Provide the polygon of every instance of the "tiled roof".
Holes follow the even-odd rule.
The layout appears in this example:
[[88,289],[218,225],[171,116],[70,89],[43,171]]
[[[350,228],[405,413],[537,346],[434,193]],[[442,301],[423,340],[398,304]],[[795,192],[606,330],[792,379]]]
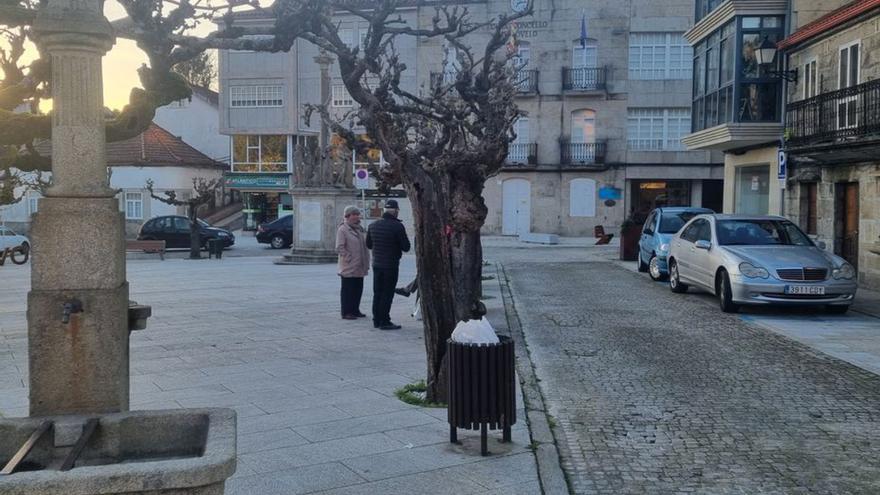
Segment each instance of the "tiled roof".
[[[107,162],[108,166],[175,166],[205,168],[228,168],[225,164],[214,160],[200,152],[158,125],[151,123],[150,127],[141,135],[127,140],[107,143],[106,148]],[[51,141],[46,140],[36,144],[36,150],[43,156],[51,156]]]
[[787,49],[795,46],[833,29],[876,8],[880,8],[880,0],[856,0],[833,11],[803,26],[777,44],[778,49]]

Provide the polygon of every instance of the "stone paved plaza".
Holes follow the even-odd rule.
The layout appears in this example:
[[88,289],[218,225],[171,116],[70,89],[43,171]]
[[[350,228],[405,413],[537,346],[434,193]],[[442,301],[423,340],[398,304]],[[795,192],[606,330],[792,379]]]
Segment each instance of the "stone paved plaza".
[[[339,318],[338,284],[334,266],[275,266],[271,257],[231,257],[220,260],[129,260],[128,271],[132,299],[154,307],[146,330],[134,333],[131,340],[132,410],[212,406],[231,407],[238,412],[238,471],[227,484],[227,494],[280,495],[307,493],[370,494],[451,493],[540,493],[540,486],[526,425],[522,417],[513,430],[513,444],[499,444],[500,432],[490,432],[490,450],[496,455],[483,459],[479,454],[479,435],[461,430],[462,447],[449,445],[445,409],[426,409],[404,404],[392,395],[396,388],[424,377],[424,345],[419,325],[409,317],[412,300],[396,298],[393,316],[405,329],[392,332],[375,331],[368,320],[344,321]],[[0,415],[27,416],[26,297],[29,284],[29,267],[6,266],[0,269]],[[401,279],[408,282],[415,272],[412,256],[405,258]],[[503,330],[505,319],[497,306],[490,316]],[[369,314],[369,278],[361,310]],[[498,294],[497,282],[487,284],[487,294]],[[502,299],[498,295],[489,301],[499,305]]]
[[[557,425],[555,432],[564,467],[575,493],[637,494],[701,493],[774,493],[871,494],[880,492],[880,376],[831,357],[747,321],[742,316],[722,314],[706,296],[672,294],[666,286],[595,256],[579,256],[564,248],[555,256],[534,256],[522,251],[507,251],[503,256],[515,303],[549,413]],[[880,321],[856,313],[837,318],[837,326],[872,325],[880,336]]]
[[[520,244],[513,239],[489,238],[484,241],[487,273],[501,276],[484,284],[490,319],[500,332],[508,332],[502,308],[506,302],[515,334],[524,336],[531,360],[518,365],[534,367],[525,382],[542,396],[548,410],[530,436],[521,408],[511,446],[498,443],[499,432],[490,435],[491,458],[480,458],[477,434],[460,432],[463,446],[449,446],[445,410],[411,407],[394,398],[393,391],[424,376],[424,345],[418,324],[410,318],[411,300],[395,298],[394,317],[405,329],[395,332],[374,331],[368,321],[349,322],[338,319],[338,283],[333,266],[274,266],[272,252],[258,247],[220,260],[128,260],[132,298],[155,308],[147,329],[132,336],[132,408],[141,409],[214,406],[233,407],[238,413],[238,473],[227,483],[228,493],[261,495],[310,493],[363,494],[459,493],[538,494],[558,459],[542,440],[554,437],[571,492],[581,494],[796,494],[880,494],[880,375],[880,320],[858,311],[839,317],[808,311],[746,309],[741,315],[722,314],[711,296],[695,293],[680,295],[634,271],[632,264],[615,261],[615,247],[595,248],[589,240],[570,240],[553,247]],[[27,415],[27,381],[25,299],[29,281],[29,267],[4,266],[0,272],[0,415]],[[407,282],[414,273],[412,256],[404,259],[401,279]],[[561,477],[549,494],[565,493]],[[369,312],[369,280],[362,310]],[[530,447],[537,447],[539,465]]]

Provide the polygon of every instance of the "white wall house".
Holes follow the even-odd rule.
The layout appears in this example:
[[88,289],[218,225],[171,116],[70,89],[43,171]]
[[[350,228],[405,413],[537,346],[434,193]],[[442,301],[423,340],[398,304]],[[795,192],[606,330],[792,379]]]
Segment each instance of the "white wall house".
[[230,155],[230,137],[219,133],[219,96],[217,92],[206,88],[198,87],[192,87],[193,94],[191,98],[178,101],[166,106],[157,109],[154,122],[161,127],[213,160],[228,163]]
[[[156,216],[185,213],[182,208],[171,206],[151,198],[145,187],[148,178],[154,182],[154,190],[158,193],[173,189],[181,199],[191,194],[193,178],[220,179],[227,165],[213,160],[154,123],[140,136],[127,140],[107,144],[107,159],[111,174],[110,183],[111,187],[119,190],[120,211],[125,212],[127,236],[134,236],[145,220]],[[29,232],[31,214],[38,212],[40,193],[36,191],[21,191],[26,195],[21,202],[0,208],[0,222],[20,233]],[[51,153],[51,145],[45,142],[37,148],[44,155]]]

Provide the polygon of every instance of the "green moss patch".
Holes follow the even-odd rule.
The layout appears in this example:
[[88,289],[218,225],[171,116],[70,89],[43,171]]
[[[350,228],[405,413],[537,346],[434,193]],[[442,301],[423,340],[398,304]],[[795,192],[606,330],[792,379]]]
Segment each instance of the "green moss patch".
[[396,397],[402,401],[408,404],[424,407],[439,408],[446,408],[447,404],[430,402],[425,399],[427,388],[424,380],[419,380],[421,381],[406,385],[395,391]]

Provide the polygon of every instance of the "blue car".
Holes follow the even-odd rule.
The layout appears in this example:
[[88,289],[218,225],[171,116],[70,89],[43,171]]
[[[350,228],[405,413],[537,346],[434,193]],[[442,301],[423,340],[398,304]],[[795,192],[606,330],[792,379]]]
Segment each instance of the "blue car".
[[667,258],[669,251],[669,242],[673,235],[692,218],[700,214],[715,213],[711,210],[704,208],[682,207],[664,207],[653,210],[648,217],[643,227],[639,243],[638,272],[648,272],[651,278],[656,281],[662,279],[668,275]]

